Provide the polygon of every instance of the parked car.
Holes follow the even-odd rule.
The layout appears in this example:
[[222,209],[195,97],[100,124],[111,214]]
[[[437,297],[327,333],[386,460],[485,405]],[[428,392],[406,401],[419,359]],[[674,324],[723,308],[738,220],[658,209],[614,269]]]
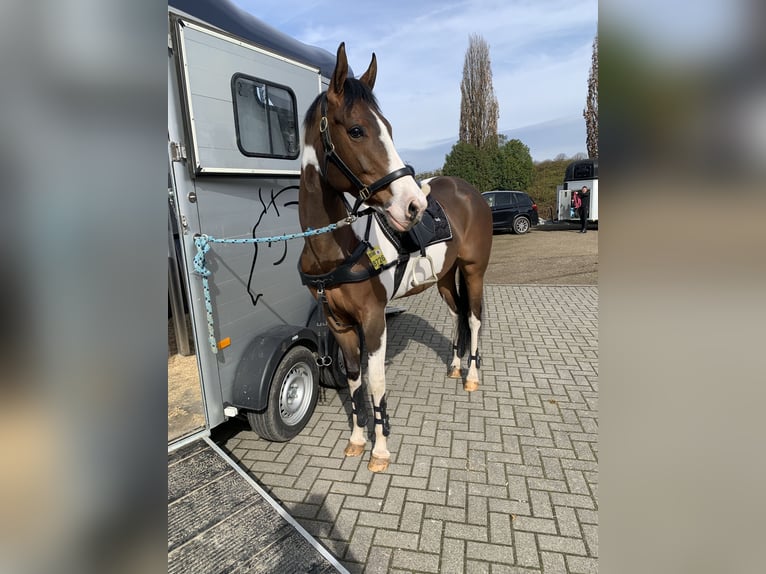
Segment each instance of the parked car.
[[522,191],[508,190],[493,190],[482,194],[492,210],[493,230],[511,230],[517,234],[524,234],[533,226],[539,225],[539,218],[536,204],[528,194]]

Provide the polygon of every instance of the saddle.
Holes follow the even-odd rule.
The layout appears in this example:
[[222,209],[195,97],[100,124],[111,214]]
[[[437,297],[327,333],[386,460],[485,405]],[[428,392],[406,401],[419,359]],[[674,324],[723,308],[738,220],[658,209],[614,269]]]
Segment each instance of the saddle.
[[447,241],[452,239],[452,233],[449,221],[441,205],[429,194],[427,198],[427,207],[421,221],[408,232],[398,232],[391,227],[384,216],[378,212],[374,213],[377,221],[386,236],[397,249],[399,255],[412,254],[418,252],[425,257],[425,248],[434,244]]
[[431,283],[436,281],[433,262],[426,253],[426,247],[435,244],[451,240],[452,234],[450,223],[441,205],[430,193],[427,197],[427,206],[421,221],[408,232],[398,232],[391,227],[384,216],[376,211],[374,215],[380,227],[388,239],[396,248],[399,256],[395,274],[395,291],[398,290],[401,280],[411,255],[417,253],[422,257],[427,259],[431,267],[431,276],[424,283]]

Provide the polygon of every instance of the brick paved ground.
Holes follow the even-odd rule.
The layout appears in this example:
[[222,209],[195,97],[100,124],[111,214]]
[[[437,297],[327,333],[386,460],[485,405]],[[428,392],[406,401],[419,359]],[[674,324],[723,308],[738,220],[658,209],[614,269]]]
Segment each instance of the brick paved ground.
[[393,461],[387,472],[375,475],[366,470],[370,447],[362,458],[344,458],[342,452],[350,432],[348,393],[327,390],[304,433],[288,443],[270,443],[243,429],[224,445],[287,509],[305,528],[324,543],[351,572],[588,573],[597,571],[598,541],[597,288],[593,286],[490,286],[486,287],[485,323],[482,338],[482,387],[472,395],[464,392],[460,383],[445,377],[450,350],[451,320],[435,289],[395,303],[409,310],[389,320],[387,383],[392,430],[389,443]]

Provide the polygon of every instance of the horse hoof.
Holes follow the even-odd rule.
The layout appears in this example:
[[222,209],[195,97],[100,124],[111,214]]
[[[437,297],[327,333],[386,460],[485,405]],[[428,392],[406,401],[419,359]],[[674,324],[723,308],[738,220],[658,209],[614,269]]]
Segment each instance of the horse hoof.
[[468,392],[473,392],[479,389],[479,381],[477,380],[466,380],[464,384],[464,390]]
[[455,368],[451,368],[448,374],[448,378],[457,379],[461,379],[462,377],[461,371],[460,367],[453,367]]
[[364,444],[355,444],[349,441],[347,445],[344,450],[345,456],[352,457],[356,457],[361,455],[364,451]]
[[389,465],[390,459],[386,458],[382,458],[378,457],[373,454],[368,464],[368,470],[375,473],[385,471]]

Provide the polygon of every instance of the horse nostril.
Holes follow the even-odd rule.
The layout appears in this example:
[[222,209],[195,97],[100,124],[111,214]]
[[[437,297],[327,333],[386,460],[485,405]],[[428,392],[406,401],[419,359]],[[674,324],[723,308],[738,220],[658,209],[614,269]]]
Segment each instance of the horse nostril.
[[408,209],[409,220],[413,221],[417,218],[420,212],[420,211],[419,207],[415,201],[413,201],[409,204]]

